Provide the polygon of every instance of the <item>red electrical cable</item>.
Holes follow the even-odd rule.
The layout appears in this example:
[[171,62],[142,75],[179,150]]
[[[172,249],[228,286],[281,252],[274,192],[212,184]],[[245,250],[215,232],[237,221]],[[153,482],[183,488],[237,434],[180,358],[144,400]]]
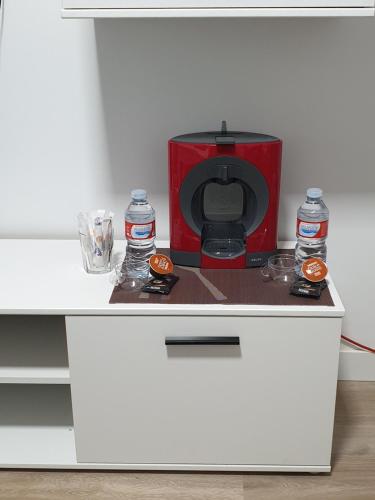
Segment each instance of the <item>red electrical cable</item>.
[[356,346],[362,349],[372,353],[375,353],[375,349],[362,344],[350,338],[343,335],[341,335],[341,338],[347,342]]

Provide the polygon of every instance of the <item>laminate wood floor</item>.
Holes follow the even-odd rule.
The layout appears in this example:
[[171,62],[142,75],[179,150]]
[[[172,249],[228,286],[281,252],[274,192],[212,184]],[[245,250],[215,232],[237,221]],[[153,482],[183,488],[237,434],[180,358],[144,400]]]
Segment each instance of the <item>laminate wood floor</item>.
[[292,500],[329,500],[333,499],[348,500],[375,500],[375,383],[367,382],[340,382],[336,410],[333,459],[333,471],[330,475],[290,474],[275,474],[167,473],[101,472],[25,471],[0,471],[0,500],[7,500],[137,500]]

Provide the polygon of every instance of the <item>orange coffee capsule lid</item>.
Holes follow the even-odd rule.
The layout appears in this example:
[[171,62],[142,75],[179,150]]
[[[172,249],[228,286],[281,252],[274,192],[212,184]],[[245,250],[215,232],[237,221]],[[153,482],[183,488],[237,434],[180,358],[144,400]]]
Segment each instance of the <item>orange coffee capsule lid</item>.
[[170,258],[163,254],[156,253],[150,257],[150,267],[151,273],[156,275],[163,276],[169,274],[173,272],[173,264]]
[[309,281],[314,282],[319,282],[324,280],[328,273],[328,269],[325,263],[322,259],[318,258],[310,258],[303,262],[302,267],[302,273],[305,278]]

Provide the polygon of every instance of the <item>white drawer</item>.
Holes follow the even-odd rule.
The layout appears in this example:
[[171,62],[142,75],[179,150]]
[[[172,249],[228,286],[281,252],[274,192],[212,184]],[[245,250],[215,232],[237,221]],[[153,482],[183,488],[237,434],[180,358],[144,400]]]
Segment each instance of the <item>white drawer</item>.
[[[67,331],[77,457],[79,462],[131,464],[216,464],[329,465],[335,401],[341,318],[199,317],[120,317],[95,317],[67,316]],[[182,336],[239,337],[239,345],[166,345],[166,336],[180,341]]]

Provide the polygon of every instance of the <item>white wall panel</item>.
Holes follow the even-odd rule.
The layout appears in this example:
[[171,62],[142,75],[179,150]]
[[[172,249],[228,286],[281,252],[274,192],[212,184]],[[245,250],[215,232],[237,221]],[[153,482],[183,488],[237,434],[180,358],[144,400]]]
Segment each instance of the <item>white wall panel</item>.
[[[347,309],[345,333],[375,345],[375,333],[368,308],[375,272],[368,263],[373,258],[375,203],[374,135],[375,117],[373,48],[375,44],[375,19],[211,20],[60,20],[60,0],[5,0],[5,16],[0,75],[0,168],[1,174],[0,237],[76,237],[76,213],[82,208],[106,206],[117,213],[117,235],[123,230],[121,220],[131,187],[143,186],[150,190],[157,213],[157,229],[160,238],[168,237],[166,138],[181,133],[215,128],[224,118],[235,128],[277,134],[285,140],[280,220],[280,238],[291,239],[294,233],[295,212],[307,186],[319,184],[326,192],[326,201],[331,211],[329,250],[330,266]],[[343,274],[344,265],[353,258],[360,266]]]

